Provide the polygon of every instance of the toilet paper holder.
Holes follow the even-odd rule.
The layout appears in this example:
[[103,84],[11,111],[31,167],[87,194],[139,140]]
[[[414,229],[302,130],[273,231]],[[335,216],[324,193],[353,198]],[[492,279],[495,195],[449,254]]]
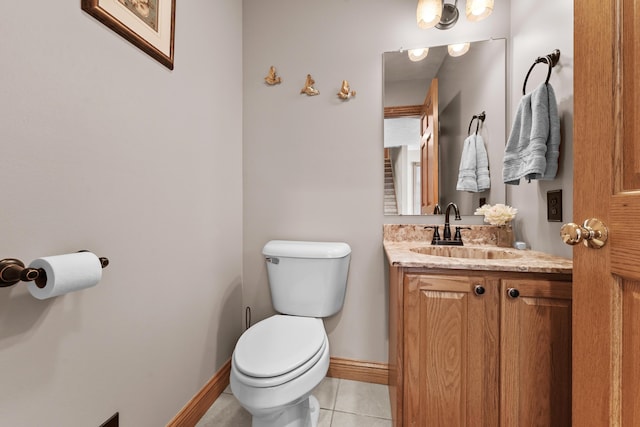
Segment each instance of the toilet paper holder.
[[[36,286],[43,289],[47,281],[45,270],[41,269],[26,267],[21,260],[13,258],[6,258],[1,260],[0,261],[0,287],[7,287],[12,286],[22,281],[26,282],[35,281]],[[104,268],[109,265],[109,260],[105,257],[98,257],[102,268]],[[88,252],[84,250],[78,252]]]

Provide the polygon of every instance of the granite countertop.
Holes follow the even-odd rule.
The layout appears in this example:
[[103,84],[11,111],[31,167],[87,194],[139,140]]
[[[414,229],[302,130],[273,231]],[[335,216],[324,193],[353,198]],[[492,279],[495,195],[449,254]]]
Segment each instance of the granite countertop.
[[[497,247],[495,243],[495,226],[473,226],[463,234],[464,246],[434,246],[430,244],[432,231],[424,229],[425,224],[417,225],[397,225],[385,224],[384,229],[384,249],[390,265],[400,267],[437,268],[445,269],[523,272],[572,274],[572,260],[536,251]],[[473,251],[480,256],[485,256],[489,258],[455,257],[461,252],[463,256]],[[432,250],[449,256],[429,255]],[[427,253],[418,253],[422,251]]]

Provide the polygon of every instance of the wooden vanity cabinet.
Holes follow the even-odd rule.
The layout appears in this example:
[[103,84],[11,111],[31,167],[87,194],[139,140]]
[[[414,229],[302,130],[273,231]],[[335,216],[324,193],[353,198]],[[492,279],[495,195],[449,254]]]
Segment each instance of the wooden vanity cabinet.
[[569,426],[571,409],[571,285],[569,275],[559,275],[456,271],[448,270],[438,271],[391,267],[390,272],[390,391],[394,426],[428,427],[481,426]]
[[[541,279],[523,279],[504,279],[501,284],[501,344],[500,348],[501,380],[500,396],[501,402],[501,426],[534,426],[557,427],[571,426],[571,360],[572,312],[571,308],[572,286],[571,281],[553,281]],[[517,292],[517,297],[509,296],[512,291]]]
[[446,276],[409,274],[404,277],[405,295],[404,308],[405,387],[405,418],[409,426],[458,426],[477,425],[478,420],[486,420],[487,425],[498,426],[498,352],[499,338],[497,281],[471,276]]

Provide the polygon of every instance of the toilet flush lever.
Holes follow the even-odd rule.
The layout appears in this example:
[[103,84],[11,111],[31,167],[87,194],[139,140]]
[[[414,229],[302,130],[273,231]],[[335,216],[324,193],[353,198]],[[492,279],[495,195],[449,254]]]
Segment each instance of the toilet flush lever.
[[279,264],[279,258],[273,257],[267,257],[265,258],[266,262],[267,262],[275,264]]

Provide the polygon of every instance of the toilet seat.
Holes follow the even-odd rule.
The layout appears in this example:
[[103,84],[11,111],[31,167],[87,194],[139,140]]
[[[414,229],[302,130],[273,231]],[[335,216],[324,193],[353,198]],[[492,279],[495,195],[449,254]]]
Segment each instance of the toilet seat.
[[255,387],[271,387],[279,385],[298,377],[315,365],[322,355],[328,343],[322,320],[317,318],[279,315],[275,315],[256,324],[244,333],[239,339],[233,354],[233,364],[238,375],[238,379],[247,385]]

